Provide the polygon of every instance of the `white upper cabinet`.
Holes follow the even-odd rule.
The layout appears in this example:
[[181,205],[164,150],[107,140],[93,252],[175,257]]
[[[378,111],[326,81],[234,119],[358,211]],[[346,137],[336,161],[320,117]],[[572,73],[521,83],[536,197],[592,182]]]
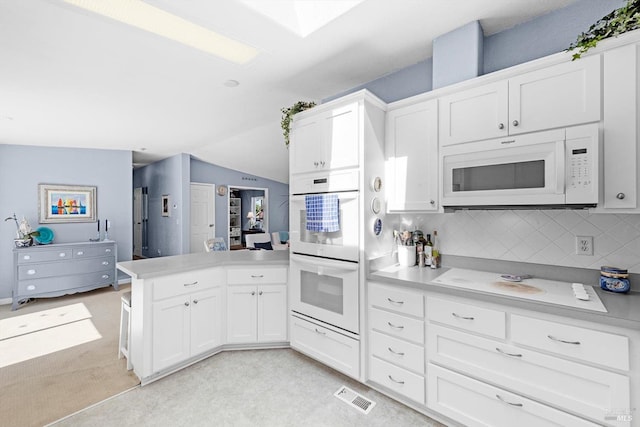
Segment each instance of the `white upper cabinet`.
[[387,114],[386,119],[385,155],[387,164],[387,177],[389,184],[387,207],[388,212],[423,212],[436,211],[438,207],[438,142],[437,100],[431,100],[390,110]]
[[445,96],[440,99],[440,142],[442,146],[575,125],[584,123],[595,122],[601,120],[601,55],[592,55],[576,61],[566,62],[523,74],[504,80]]
[[359,150],[360,146],[359,117],[360,102],[352,102],[348,104],[329,109],[319,109],[317,114],[310,113],[310,115],[293,123],[291,131],[291,174],[354,167],[359,167]]

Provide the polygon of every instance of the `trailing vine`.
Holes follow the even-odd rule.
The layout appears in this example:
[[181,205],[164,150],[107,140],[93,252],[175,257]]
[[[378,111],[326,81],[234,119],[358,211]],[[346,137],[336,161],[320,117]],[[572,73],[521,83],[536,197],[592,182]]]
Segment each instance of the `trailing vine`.
[[582,55],[590,49],[596,46],[598,42],[604,39],[612,37],[616,37],[626,32],[640,28],[640,0],[628,0],[627,4],[617,9],[606,15],[591,26],[587,32],[579,35],[576,41],[569,46],[567,51],[578,49],[573,55],[573,60],[579,59]]
[[292,106],[288,108],[282,108],[281,110],[283,114],[281,124],[285,141],[285,145],[289,146],[289,142],[290,127],[292,119],[295,114],[313,107],[317,104],[313,101],[307,102],[303,101],[299,101]]

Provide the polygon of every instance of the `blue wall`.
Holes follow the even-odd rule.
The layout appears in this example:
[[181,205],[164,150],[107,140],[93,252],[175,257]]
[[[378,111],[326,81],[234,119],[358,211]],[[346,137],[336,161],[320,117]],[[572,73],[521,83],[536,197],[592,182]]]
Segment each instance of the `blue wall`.
[[[581,0],[573,4],[496,34],[484,38],[483,49],[483,73],[485,74],[565,50],[575,40],[579,34],[588,30],[591,25],[608,13],[626,4],[626,0]],[[365,88],[372,92],[385,102],[389,103],[432,90],[433,63],[431,57],[416,64],[322,100],[326,102]]]
[[[130,260],[132,255],[132,152],[122,150],[105,150],[7,145],[0,145],[0,198],[3,202],[0,216],[3,220],[15,212],[19,219],[24,216],[35,230],[38,226],[38,183],[97,186],[97,217],[102,220],[109,219],[111,226],[109,237],[118,242],[118,260]],[[0,298],[10,298],[13,278],[13,240],[16,230],[15,224],[11,221],[0,223]],[[66,243],[87,241],[96,236],[97,226],[95,222],[87,223],[44,224],[55,232],[54,243]]]
[[435,89],[465,80],[476,77],[482,74],[483,51],[483,31],[478,21],[473,21],[468,24],[434,39],[433,44],[433,82],[431,86]]

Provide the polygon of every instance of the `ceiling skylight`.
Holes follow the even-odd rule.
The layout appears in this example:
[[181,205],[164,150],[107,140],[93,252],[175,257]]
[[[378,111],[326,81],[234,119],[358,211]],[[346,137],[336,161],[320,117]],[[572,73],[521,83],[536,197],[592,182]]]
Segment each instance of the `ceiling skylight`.
[[202,27],[143,2],[139,0],[62,0],[70,4],[144,30],[214,55],[238,64],[243,64],[253,59],[258,53],[257,49]]
[[365,0],[239,0],[244,4],[250,8],[272,19],[278,23],[302,37],[305,37],[347,12]]

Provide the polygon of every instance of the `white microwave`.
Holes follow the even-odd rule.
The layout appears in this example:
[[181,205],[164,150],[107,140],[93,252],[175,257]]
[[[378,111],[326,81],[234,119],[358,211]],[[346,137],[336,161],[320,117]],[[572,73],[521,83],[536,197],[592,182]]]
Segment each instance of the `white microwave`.
[[445,209],[512,207],[516,208],[537,207],[593,207],[597,204],[600,191],[601,139],[598,124],[586,125],[491,140],[467,143],[443,147],[440,156],[442,168],[442,204]]

